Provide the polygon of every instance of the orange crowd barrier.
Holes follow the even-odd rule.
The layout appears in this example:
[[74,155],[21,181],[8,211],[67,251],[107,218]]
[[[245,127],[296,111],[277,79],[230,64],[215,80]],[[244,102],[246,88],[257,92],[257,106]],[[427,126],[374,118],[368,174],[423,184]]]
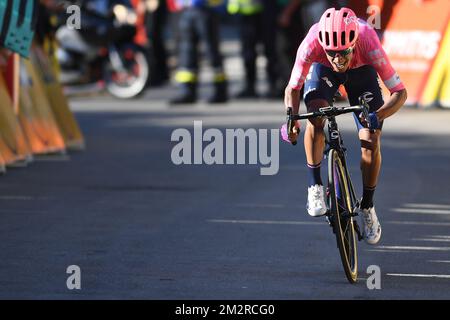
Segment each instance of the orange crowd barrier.
[[[15,67],[4,64],[0,73],[0,156],[1,154],[0,163],[1,170],[4,171],[5,166],[16,164],[18,163],[25,164],[32,160],[32,154],[25,134],[16,115],[14,108],[14,103],[10,95],[10,90],[11,86],[8,86],[3,76],[4,72],[8,75],[7,69]],[[14,64],[15,58],[11,58],[9,62]],[[18,91],[18,88],[14,89]]]
[[31,59],[40,75],[49,103],[50,108],[52,110],[61,133],[64,139],[67,149],[72,150],[82,150],[85,148],[85,144],[83,136],[75,118],[69,107],[68,102],[63,93],[63,89],[57,79],[57,71],[54,64],[55,63],[43,48],[38,46],[34,46],[31,51]]
[[34,35],[38,12],[36,1],[29,1],[23,6],[18,4],[14,1],[8,1],[14,4],[7,7],[0,5],[0,18],[6,21],[3,27],[5,36],[0,45],[0,173],[5,172],[8,166],[24,165],[33,160],[33,155],[60,153],[65,153],[66,148],[79,149],[84,149],[84,139],[76,121],[69,107],[58,78],[58,68],[55,56],[49,57],[49,53],[34,44],[34,50],[29,51]]
[[52,110],[42,81],[32,62],[22,58],[20,66],[20,84],[21,86],[19,94],[19,110],[18,117],[28,139],[33,154],[65,153],[66,148],[64,139],[58,126]]

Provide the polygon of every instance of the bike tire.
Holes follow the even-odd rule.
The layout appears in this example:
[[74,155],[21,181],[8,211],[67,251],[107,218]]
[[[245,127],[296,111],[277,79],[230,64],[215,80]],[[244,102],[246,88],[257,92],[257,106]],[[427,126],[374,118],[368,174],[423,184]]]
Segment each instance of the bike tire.
[[[150,64],[145,50],[140,48],[131,47],[134,54],[133,60],[134,64],[132,65],[138,68],[139,72],[138,76],[133,78],[131,84],[124,86],[112,80],[111,71],[111,67],[106,67],[105,72],[104,78],[107,79],[106,84],[106,90],[113,96],[120,99],[132,99],[140,97],[146,90],[150,75]],[[126,70],[130,73],[131,73],[131,70]]]
[[357,239],[352,212],[352,205],[348,179],[346,172],[339,155],[336,150],[330,150],[328,156],[328,186],[329,190],[328,199],[330,211],[330,215],[339,250],[342,263],[347,278],[350,283],[357,282],[358,269],[357,250]]

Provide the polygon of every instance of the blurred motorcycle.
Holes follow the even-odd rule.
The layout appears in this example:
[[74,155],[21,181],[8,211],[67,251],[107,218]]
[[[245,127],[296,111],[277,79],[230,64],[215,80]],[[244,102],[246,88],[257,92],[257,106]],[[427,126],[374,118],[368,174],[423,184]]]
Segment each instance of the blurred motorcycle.
[[[127,1],[116,1],[99,0],[95,1],[85,1],[75,2],[81,9],[81,27],[77,30],[66,25],[64,18],[56,31],[56,38],[59,44],[57,55],[61,70],[60,81],[66,88],[67,94],[86,91],[100,91],[105,89],[112,95],[118,98],[125,99],[137,97],[144,92],[149,78],[150,64],[147,59],[148,55],[145,48],[132,41],[136,33],[136,15],[131,5],[126,5]],[[67,3],[68,7],[74,3]]]

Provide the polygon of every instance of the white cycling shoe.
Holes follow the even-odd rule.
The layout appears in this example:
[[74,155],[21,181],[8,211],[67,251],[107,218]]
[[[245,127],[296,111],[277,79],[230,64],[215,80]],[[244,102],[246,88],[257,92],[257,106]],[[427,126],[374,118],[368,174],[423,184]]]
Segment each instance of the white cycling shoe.
[[322,216],[326,214],[327,210],[324,193],[324,187],[321,185],[315,184],[317,185],[312,186],[308,188],[308,197],[307,210],[309,215],[315,217],[317,217]]
[[361,218],[361,222],[364,226],[364,231],[363,236],[366,242],[367,243],[373,245],[379,242],[381,235],[381,226],[378,220],[374,207],[367,209],[358,209],[358,213]]

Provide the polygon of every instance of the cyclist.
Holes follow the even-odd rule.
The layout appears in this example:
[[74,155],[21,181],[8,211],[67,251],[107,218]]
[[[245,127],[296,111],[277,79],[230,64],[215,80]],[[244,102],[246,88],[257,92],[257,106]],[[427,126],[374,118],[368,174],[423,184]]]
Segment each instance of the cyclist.
[[[358,212],[363,222],[365,242],[376,245],[381,236],[381,226],[377,217],[373,202],[373,198],[381,165],[380,140],[383,121],[401,108],[406,100],[407,92],[401,80],[391,65],[374,29],[365,22],[357,18],[354,12],[348,8],[329,8],[323,14],[319,22],[313,25],[299,47],[289,83],[285,90],[285,107],[291,107],[294,114],[298,114],[300,99],[300,89],[304,83],[304,99],[308,112],[316,111],[320,108],[329,106],[340,85],[345,87],[351,105],[359,105],[358,97],[363,96],[370,106],[369,115],[371,128],[375,129],[372,133],[360,115],[354,114],[361,145],[361,166],[363,186],[363,193]],[[320,170],[325,144],[324,125],[325,119],[312,119],[307,122],[304,140],[309,179],[307,211],[312,216],[322,216],[327,212]],[[383,101],[382,92],[378,82],[377,73],[378,73],[391,94],[387,102]],[[289,141],[296,141],[299,133],[299,123],[297,122],[292,132],[289,132]]]

